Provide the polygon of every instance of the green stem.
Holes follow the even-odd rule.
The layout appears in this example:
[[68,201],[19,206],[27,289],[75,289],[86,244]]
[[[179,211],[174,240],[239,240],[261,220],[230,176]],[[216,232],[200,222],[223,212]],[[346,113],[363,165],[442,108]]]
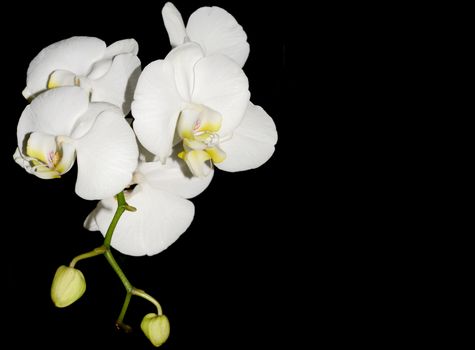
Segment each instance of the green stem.
[[106,234],[104,241],[104,246],[109,249],[111,241],[113,233],[121,216],[126,209],[127,204],[125,200],[124,192],[122,191],[117,195],[118,207],[116,211],[109,227]]
[[127,333],[131,331],[132,330],[130,326],[126,325],[123,321],[124,318],[130,302],[132,296],[132,292],[127,292],[125,300],[119,316],[117,320],[116,321],[116,327],[123,330]]
[[133,292],[133,287],[116,261],[112,254],[110,248],[107,248],[104,254],[107,260],[120,279],[124,286],[127,292],[124,303],[119,316],[116,322],[116,328],[121,329],[127,333],[131,331],[131,327],[124,323],[123,320],[127,311]]
[[156,299],[151,296],[145,292],[145,291],[134,288],[132,290],[132,294],[138,296],[139,296],[147,300],[153,304],[157,307],[157,313],[158,315],[162,315],[163,314],[161,306]]
[[105,246],[100,246],[89,252],[76,256],[71,262],[69,266],[72,268],[74,268],[77,262],[78,262],[81,260],[93,257],[99,255],[104,254],[104,253],[106,250]]
[[112,253],[108,247],[104,254],[107,260],[122,282],[127,292],[127,293],[131,293],[133,288],[132,284],[130,283],[122,270],[119,266],[112,254]]
[[99,254],[103,253],[109,264],[119,277],[127,292],[122,309],[116,322],[116,326],[126,331],[130,331],[130,327],[122,322],[127,311],[132,295],[140,296],[153,304],[157,307],[158,315],[162,315],[162,309],[159,303],[151,296],[145,292],[134,288],[125,275],[112,254],[110,247],[112,237],[118,222],[124,211],[136,211],[136,209],[126,203],[126,202],[123,190],[117,196],[118,206],[110,225],[106,233],[103,246],[101,246],[102,250]]

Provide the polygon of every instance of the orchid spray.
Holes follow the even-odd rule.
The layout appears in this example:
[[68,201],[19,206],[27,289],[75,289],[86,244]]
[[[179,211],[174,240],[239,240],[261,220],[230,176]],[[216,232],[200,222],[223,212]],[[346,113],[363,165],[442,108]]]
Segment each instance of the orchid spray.
[[249,82],[242,68],[250,54],[246,33],[233,16],[220,7],[201,7],[192,14],[185,25],[181,15],[172,3],[165,3],[162,14],[172,49],[164,58],[151,62],[141,71],[138,43],[133,39],[120,40],[108,46],[98,38],[77,36],[57,42],[41,50],[28,66],[26,86],[22,93],[29,103],[21,115],[17,129],[17,148],[13,156],[15,161],[29,173],[43,179],[60,179],[77,163],[76,194],[86,200],[99,200],[97,207],[85,218],[85,229],[101,232],[104,237],[103,244],[72,259],[68,266],[64,265],[57,269],[51,288],[51,298],[57,307],[68,307],[86,292],[86,278],[77,266],[81,260],[103,255],[122,282],[126,291],[123,305],[116,322],[117,327],[126,330],[130,328],[124,321],[132,296],[140,297],[150,302],[155,308],[143,318],[141,329],[154,346],[163,345],[170,333],[170,324],[159,302],[151,295],[133,285],[118,264],[111,248],[130,256],[156,255],[169,247],[187,230],[195,214],[194,205],[189,199],[198,195],[210,185],[215,169],[234,172],[258,168],[272,156],[278,138],[274,121],[264,110],[250,101]]

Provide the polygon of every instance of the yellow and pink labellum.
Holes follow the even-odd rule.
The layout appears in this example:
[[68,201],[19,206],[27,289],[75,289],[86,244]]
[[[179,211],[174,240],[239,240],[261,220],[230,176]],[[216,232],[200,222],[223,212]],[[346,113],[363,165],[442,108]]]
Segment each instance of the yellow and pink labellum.
[[226,156],[225,152],[219,148],[219,143],[220,139],[218,133],[221,127],[222,121],[222,116],[217,112],[205,106],[199,105],[190,105],[181,112],[177,125],[177,133],[183,140],[183,151],[177,155],[185,161],[193,175],[198,176],[207,176],[212,167],[212,163],[219,163],[225,160]]
[[59,177],[70,169],[74,163],[75,159],[75,151],[73,146],[69,144],[65,144],[66,138],[62,137],[57,137],[40,132],[34,132],[29,135],[26,145],[25,160],[29,162],[30,168],[38,177],[45,179],[59,178]]

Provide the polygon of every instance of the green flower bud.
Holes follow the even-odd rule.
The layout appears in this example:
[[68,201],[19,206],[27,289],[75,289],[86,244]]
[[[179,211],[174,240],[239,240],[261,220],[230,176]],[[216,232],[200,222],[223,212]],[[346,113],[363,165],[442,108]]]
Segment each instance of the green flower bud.
[[51,288],[51,297],[56,307],[62,308],[70,305],[80,298],[84,293],[86,289],[86,283],[82,272],[74,268],[65,266],[63,265],[58,268],[55,274]]
[[146,336],[152,343],[156,347],[158,347],[164,343],[168,339],[170,332],[170,325],[168,319],[165,315],[158,315],[154,313],[148,313],[143,319],[141,324],[141,328]]

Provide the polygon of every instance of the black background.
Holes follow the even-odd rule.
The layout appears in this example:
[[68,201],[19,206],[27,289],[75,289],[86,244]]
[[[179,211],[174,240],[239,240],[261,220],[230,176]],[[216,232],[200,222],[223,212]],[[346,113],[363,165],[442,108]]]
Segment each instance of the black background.
[[[189,348],[226,349],[232,346],[281,347],[299,341],[299,332],[290,330],[296,327],[299,297],[295,298],[299,271],[294,266],[300,243],[314,228],[303,228],[293,217],[300,205],[295,196],[303,182],[312,182],[313,172],[294,177],[298,167],[293,154],[313,151],[298,148],[303,135],[297,129],[289,104],[290,90],[297,88],[290,78],[288,37],[293,16],[279,4],[260,8],[249,2],[174,1],[185,20],[197,7],[213,5],[221,6],[233,15],[246,31],[251,49],[244,71],[248,75],[252,102],[261,106],[275,119],[279,135],[275,154],[265,165],[255,170],[238,173],[217,172],[210,187],[193,201],[196,207],[195,218],[191,226],[175,244],[157,256],[138,258],[115,254],[120,264],[133,284],[157,297],[171,323],[171,336],[162,349],[185,349]],[[6,47],[3,105],[2,169],[10,181],[4,183],[3,210],[4,221],[9,223],[3,230],[3,256],[6,276],[3,301],[7,313],[2,316],[7,325],[1,333],[27,347],[45,345],[50,349],[109,347],[113,348],[148,349],[153,348],[138,327],[143,316],[155,309],[141,298],[133,298],[125,321],[134,327],[135,331],[127,335],[117,332],[113,326],[126,294],[119,280],[102,256],[78,263],[87,281],[87,292],[78,302],[64,309],[56,309],[50,300],[49,287],[56,268],[69,262],[74,256],[100,245],[102,237],[98,232],[89,232],[82,228],[83,219],[97,204],[77,197],[74,192],[75,168],[59,180],[45,181],[30,175],[14,163],[12,156],[16,146],[16,125],[26,102],[21,95],[29,62],[44,46],[75,35],[96,36],[110,44],[119,39],[134,38],[138,41],[142,67],[165,56],[170,48],[160,11],[164,2],[157,2],[152,9],[147,1],[97,8],[97,4],[81,3],[69,8],[38,4],[7,14],[13,17],[13,25],[2,24]]]

